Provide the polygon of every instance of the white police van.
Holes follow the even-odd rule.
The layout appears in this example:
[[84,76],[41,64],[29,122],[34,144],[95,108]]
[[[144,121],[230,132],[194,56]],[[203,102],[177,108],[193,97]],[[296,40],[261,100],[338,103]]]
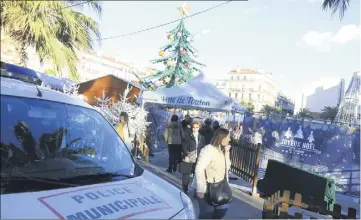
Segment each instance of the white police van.
[[50,89],[39,87],[34,84],[6,77],[1,77],[1,219],[125,219],[130,218],[153,219],[196,219],[193,205],[189,197],[172,185],[141,167],[134,159],[125,145],[114,129],[100,113],[81,100]]

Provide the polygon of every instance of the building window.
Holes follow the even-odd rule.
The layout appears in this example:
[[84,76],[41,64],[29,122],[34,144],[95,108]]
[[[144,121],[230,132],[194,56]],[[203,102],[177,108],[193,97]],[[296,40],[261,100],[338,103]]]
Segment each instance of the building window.
[[233,76],[231,76],[231,80],[233,80]]
[[261,91],[261,85],[259,85],[259,91]]
[[253,94],[249,93],[249,100],[252,100],[252,95]]
[[237,76],[237,80],[240,80],[240,76]]
[[260,99],[260,94],[258,94],[258,99],[260,102],[261,97]]
[[238,93],[235,93],[235,99],[239,98],[238,97]]
[[229,93],[229,97],[231,97],[231,93]]
[[247,80],[247,78],[248,77],[244,76],[244,80]]
[[241,96],[242,99],[244,99],[244,93],[242,93]]
[[245,87],[244,83],[243,85],[242,83],[242,89],[246,88]]

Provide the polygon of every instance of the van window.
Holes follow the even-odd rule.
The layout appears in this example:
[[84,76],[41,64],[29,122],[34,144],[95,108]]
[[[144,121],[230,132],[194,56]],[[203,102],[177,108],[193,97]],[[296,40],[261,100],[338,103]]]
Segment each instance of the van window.
[[74,150],[90,157],[95,161],[94,165],[97,166],[101,165],[105,172],[120,172],[129,175],[133,175],[134,165],[130,154],[127,147],[110,124],[107,122],[101,114],[94,110],[70,105],[66,105],[70,129],[69,134],[69,140],[76,140],[69,147],[70,150]]
[[[113,128],[100,113],[91,109],[49,101],[8,96],[1,96],[1,174],[2,194],[9,192],[3,190],[4,181],[11,186],[14,179],[39,180],[51,180],[65,182],[70,179],[84,176],[115,173],[133,177],[135,165],[127,147]],[[29,189],[29,184],[23,182],[15,192],[45,190],[38,185],[31,184],[35,189]],[[90,183],[86,181],[80,182],[85,185]],[[110,180],[102,178],[106,181]]]

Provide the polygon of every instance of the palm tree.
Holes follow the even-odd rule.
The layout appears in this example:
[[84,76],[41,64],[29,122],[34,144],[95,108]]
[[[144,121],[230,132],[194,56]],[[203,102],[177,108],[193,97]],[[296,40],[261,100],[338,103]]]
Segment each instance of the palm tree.
[[274,106],[276,107],[273,107],[273,113],[275,117],[281,117],[281,113],[282,111],[281,107],[277,106]]
[[251,113],[252,115],[254,113],[254,109],[255,109],[254,105],[250,102],[246,102],[242,101],[239,103],[248,110],[247,111]]
[[92,50],[94,45],[93,36],[100,37],[98,24],[91,18],[73,9],[72,7],[82,7],[85,3],[91,7],[100,15],[102,11],[99,1],[90,0],[84,1],[80,5],[78,1],[3,1],[1,5],[1,25],[3,32],[12,39],[19,49],[19,53],[22,59],[22,63],[26,65],[27,56],[26,49],[29,47],[34,48],[42,64],[46,61],[50,61],[57,72],[62,73],[65,69],[75,81],[79,77],[76,71],[77,63],[78,59],[76,53],[77,50],[86,51]]
[[324,10],[328,10],[328,9],[332,10],[332,14],[334,15],[338,10],[339,12],[339,16],[341,20],[344,16],[345,11],[347,10],[350,4],[350,0],[324,0],[322,5],[323,9]]
[[327,119],[331,120],[331,123],[333,123],[335,119],[338,112],[338,106],[330,107],[332,106],[328,106],[324,107],[320,116],[322,119],[327,120]]
[[270,116],[274,116],[272,117],[275,118],[279,117],[281,112],[281,108],[279,107],[275,107],[268,105],[264,105],[261,110],[262,113],[265,114],[268,119]]
[[297,114],[297,118],[298,117],[302,119],[303,122],[304,120],[305,119],[311,119],[313,118],[312,114],[309,109],[305,108],[301,108]]
[[261,110],[262,113],[266,115],[267,118],[269,118],[269,117],[273,112],[274,110],[272,106],[268,105],[264,105]]

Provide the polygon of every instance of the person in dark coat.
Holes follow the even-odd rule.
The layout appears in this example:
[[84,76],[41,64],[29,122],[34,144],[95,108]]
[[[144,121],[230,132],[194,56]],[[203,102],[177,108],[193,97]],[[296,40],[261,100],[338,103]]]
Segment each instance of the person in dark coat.
[[187,193],[188,191],[188,187],[190,183],[191,176],[194,172],[194,170],[200,150],[205,146],[205,142],[204,138],[199,132],[200,127],[200,123],[196,121],[195,121],[191,123],[191,131],[184,132],[184,139],[182,145],[183,160],[183,164],[187,164],[187,168],[182,170],[181,173],[183,174],[182,179],[182,187],[184,192]]
[[190,123],[191,124],[193,120],[189,115],[186,115],[184,120],[181,122],[183,131],[184,133],[189,132],[191,132],[191,127]]
[[177,166],[181,161],[181,145],[183,137],[183,132],[182,127],[180,123],[178,123],[178,116],[174,114],[171,118],[171,122],[170,122],[165,130],[164,135],[165,141],[166,141],[168,145],[169,159],[169,165],[167,171],[168,172],[176,172]]
[[220,128],[219,122],[217,120],[213,122],[213,130],[215,133],[217,129]]
[[200,134],[204,136],[205,141],[205,145],[206,145],[210,144],[212,137],[213,139],[214,132],[212,126],[212,119],[209,118],[205,120],[205,124],[204,125],[199,131]]

